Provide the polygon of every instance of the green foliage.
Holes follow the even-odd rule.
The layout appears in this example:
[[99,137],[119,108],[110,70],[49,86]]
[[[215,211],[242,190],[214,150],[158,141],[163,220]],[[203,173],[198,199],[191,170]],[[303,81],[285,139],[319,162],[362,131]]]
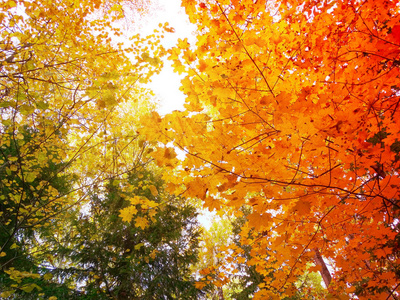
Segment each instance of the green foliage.
[[[153,299],[196,299],[198,292],[191,277],[191,265],[196,264],[199,232],[194,208],[185,204],[183,199],[172,197],[162,192],[162,182],[147,171],[130,174],[127,180],[110,180],[106,186],[92,191],[89,204],[82,210],[76,210],[69,220],[64,225],[65,230],[61,234],[61,240],[54,237],[47,242],[53,245],[53,257],[57,256],[53,264],[58,267],[52,271],[55,281],[70,286],[75,285],[74,289],[81,292],[80,299]],[[152,215],[152,220],[147,228],[135,227],[135,219],[129,223],[123,222],[118,215],[121,209],[130,206],[128,199],[133,196],[144,196],[160,205],[154,215],[151,210],[139,209],[138,216],[145,217]],[[155,196],[142,186],[143,182],[154,184],[161,193]]]
[[45,280],[41,277],[44,271],[37,258],[43,255],[47,251],[45,246],[38,247],[37,239],[40,234],[56,226],[64,207],[68,202],[68,198],[75,179],[73,175],[65,172],[67,166],[58,158],[58,153],[54,147],[42,147],[43,160],[42,164],[37,161],[38,148],[33,142],[41,133],[24,125],[16,131],[8,127],[3,127],[2,142],[0,149],[0,157],[2,164],[0,171],[0,220],[1,224],[0,237],[1,253],[5,253],[0,257],[0,290],[6,293],[28,298],[30,293],[42,291]]

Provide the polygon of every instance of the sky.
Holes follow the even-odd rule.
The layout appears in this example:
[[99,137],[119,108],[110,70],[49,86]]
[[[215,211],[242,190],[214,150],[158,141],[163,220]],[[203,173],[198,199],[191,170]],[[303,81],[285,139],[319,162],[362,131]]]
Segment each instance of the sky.
[[[196,28],[189,20],[184,10],[180,5],[181,0],[152,0],[155,4],[153,9],[150,14],[140,20],[140,24],[137,25],[138,31],[143,35],[148,35],[152,34],[154,29],[159,29],[158,24],[168,22],[170,27],[174,28],[176,32],[166,34],[165,39],[161,42],[166,49],[175,45],[178,39],[188,39],[189,43],[194,44],[196,39],[194,32]],[[160,74],[153,76],[152,82],[148,85],[155,93],[160,105],[158,111],[161,116],[176,110],[183,110],[185,95],[179,89],[181,80],[183,76],[173,72],[170,62],[164,60],[164,67]],[[216,220],[217,216],[214,212],[210,212],[206,210],[201,210],[198,220],[205,229],[210,229],[212,222]]]
[[[195,30],[195,26],[190,24],[187,16],[184,10],[180,5],[181,0],[157,0],[153,10],[146,17],[141,20],[140,29],[141,34],[152,34],[154,29],[158,29],[158,24],[168,22],[170,27],[174,28],[176,32],[165,34],[165,40],[161,42],[165,48],[169,48],[175,45],[178,39],[188,38],[189,42],[195,43],[195,37],[193,33]],[[185,97],[183,93],[179,91],[180,81],[183,77],[173,72],[170,62],[166,61],[164,63],[164,67],[160,74],[154,76],[149,86],[155,93],[160,102],[160,106],[158,111],[162,116],[174,110],[182,110]]]

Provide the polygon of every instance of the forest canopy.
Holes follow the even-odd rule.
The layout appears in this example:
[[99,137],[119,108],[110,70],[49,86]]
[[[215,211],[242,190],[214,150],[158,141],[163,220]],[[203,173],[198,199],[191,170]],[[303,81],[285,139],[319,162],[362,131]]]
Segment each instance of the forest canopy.
[[[196,26],[195,42],[182,38],[171,48],[164,48],[163,39],[175,30],[164,23],[150,36],[135,34],[125,38],[130,44],[119,41],[125,34],[118,22],[135,22],[133,13],[148,14],[151,1],[89,0],[79,2],[68,0],[32,2],[21,0],[7,0],[0,5],[0,223],[0,296],[6,299],[382,299],[398,299],[400,295],[399,177],[400,161],[400,83],[400,5],[395,1],[348,1],[182,0],[182,5],[191,23]],[[185,109],[160,116],[152,92],[145,85],[160,71],[167,60],[182,77],[180,89],[185,95]],[[219,215],[210,228],[201,228],[196,215],[207,209]]]

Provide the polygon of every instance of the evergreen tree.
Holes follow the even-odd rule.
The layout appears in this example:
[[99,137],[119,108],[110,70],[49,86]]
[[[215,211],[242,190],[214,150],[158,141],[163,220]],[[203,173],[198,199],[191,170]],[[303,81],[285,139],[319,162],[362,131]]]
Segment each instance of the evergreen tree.
[[[196,299],[198,291],[194,286],[194,280],[191,276],[191,266],[196,263],[199,231],[194,207],[185,204],[184,199],[168,195],[163,191],[161,180],[150,172],[143,170],[130,173],[128,180],[111,179],[104,187],[93,190],[90,201],[86,209],[76,211],[72,217],[64,227],[66,230],[60,243],[54,247],[54,255],[58,255],[54,277],[60,284],[66,284],[81,292],[80,299]],[[132,208],[136,210],[135,219],[125,223],[120,217],[121,211]],[[147,199],[153,206],[147,206],[143,203],[132,204],[132,199]],[[57,240],[53,236],[51,243],[56,244]]]
[[[0,222],[1,226],[0,235],[0,289],[4,298],[15,293],[14,297],[27,299],[32,291],[41,291],[45,282],[43,276],[46,272],[46,268],[42,267],[39,259],[47,254],[46,245],[38,243],[38,237],[45,232],[56,227],[58,222],[63,215],[65,207],[71,204],[70,194],[75,177],[72,173],[67,174],[65,171],[67,166],[59,158],[57,148],[49,146],[38,147],[34,141],[42,133],[27,126],[21,126],[18,130],[5,126],[2,131],[2,144],[0,148],[0,159],[2,163],[0,170]],[[38,152],[42,155],[41,162],[37,162]]]

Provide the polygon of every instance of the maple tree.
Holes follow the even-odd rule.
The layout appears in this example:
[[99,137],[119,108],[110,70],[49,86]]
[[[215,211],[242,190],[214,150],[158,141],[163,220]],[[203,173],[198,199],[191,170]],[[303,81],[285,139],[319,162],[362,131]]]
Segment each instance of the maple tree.
[[[255,239],[259,233],[254,230],[247,231],[246,229],[242,233],[242,228],[248,220],[247,217],[252,211],[252,206],[244,206],[240,209],[244,215],[239,217],[232,222],[233,230],[233,242],[241,251],[235,251],[236,256],[234,260],[237,271],[231,277],[231,282],[229,283],[232,287],[233,292],[230,297],[233,299],[250,299],[258,290],[258,285],[265,281],[264,277],[268,276],[270,280],[274,280],[274,269],[270,269],[268,273],[261,269],[256,265],[251,263],[254,253],[252,245],[245,243],[242,244],[242,237],[243,233],[247,235],[247,238]],[[311,271],[313,268],[313,264],[309,264],[309,268],[300,276],[297,279],[289,288],[296,292],[288,295],[285,290],[280,296],[284,299],[288,300],[303,299],[325,299],[329,297],[328,291],[322,285],[322,279],[318,271]],[[270,257],[266,259],[274,259]]]
[[[381,296],[385,299],[395,299],[399,292],[399,191],[400,143],[398,139],[400,114],[398,77],[400,52],[399,7],[397,1],[301,1],[289,0],[276,2],[241,0],[200,1],[182,1],[191,22],[197,25],[199,35],[195,46],[182,39],[168,54],[177,72],[186,73],[181,89],[186,95],[186,111],[177,111],[162,118],[156,113],[144,119],[142,133],[164,144],[153,155],[160,164],[179,167],[170,174],[170,189],[187,196],[203,199],[205,207],[223,212],[231,211],[240,214],[239,208],[246,203],[253,209],[242,231],[241,243],[252,247],[249,263],[265,278],[254,298],[259,299],[288,296],[295,293],[293,285],[312,263],[320,263],[313,268],[322,272],[331,293],[343,297],[355,295],[360,299]],[[186,154],[183,161],[178,160],[174,149],[167,146],[171,141]],[[320,267],[330,261],[332,269],[332,282],[329,274]],[[270,269],[274,269],[274,278],[267,276]],[[230,251],[241,251],[233,245]],[[247,235],[251,229],[257,234]]]
[[[243,234],[247,235],[247,239],[254,239],[259,233],[253,229],[249,231],[242,227],[248,222],[247,216],[253,211],[251,206],[245,205],[239,209],[244,214],[236,219],[229,216],[217,217],[214,220],[210,228],[202,232],[200,245],[199,262],[196,266],[196,273],[201,276],[195,285],[205,293],[205,296],[199,299],[235,299],[239,300],[252,298],[259,289],[258,285],[262,283],[267,275],[271,280],[275,280],[274,273],[275,270],[271,268],[268,272],[251,263],[253,256],[252,245],[245,243],[242,244],[242,238]],[[326,299],[329,295],[328,291],[321,284],[322,280],[321,275],[316,271],[312,271],[313,267],[311,263],[308,269],[289,287],[279,295],[284,299],[288,300],[303,299]],[[233,256],[231,250],[226,246],[233,242],[236,248]],[[287,290],[289,288],[295,291],[292,295],[288,295]]]

